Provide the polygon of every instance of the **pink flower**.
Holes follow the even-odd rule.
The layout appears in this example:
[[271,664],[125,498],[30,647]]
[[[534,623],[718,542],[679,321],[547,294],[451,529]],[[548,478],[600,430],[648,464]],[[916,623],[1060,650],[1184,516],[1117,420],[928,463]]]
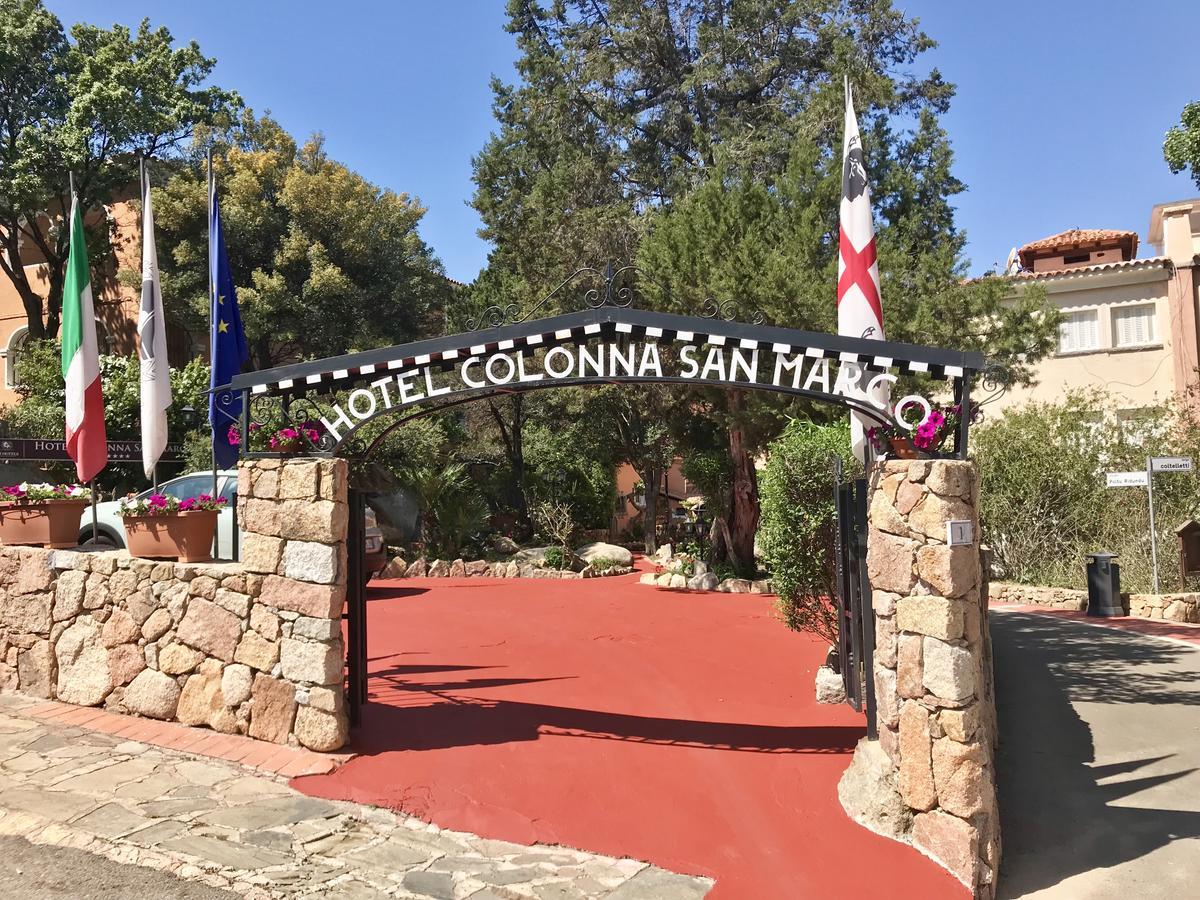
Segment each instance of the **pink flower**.
[[148,505],[152,508],[161,509],[168,507],[168,498],[161,494],[152,494],[148,501]]
[[179,511],[187,511],[193,509],[196,504],[196,498],[186,498],[179,503]]
[[241,440],[240,431],[237,426],[230,426],[227,433],[227,440],[230,446],[240,446]]

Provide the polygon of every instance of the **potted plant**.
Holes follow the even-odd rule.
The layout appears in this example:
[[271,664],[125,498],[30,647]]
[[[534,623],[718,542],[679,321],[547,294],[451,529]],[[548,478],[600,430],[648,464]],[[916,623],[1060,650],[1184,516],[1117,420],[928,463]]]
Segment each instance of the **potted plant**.
[[[867,436],[878,453],[892,458],[911,459],[936,455],[947,450],[947,444],[952,445],[962,419],[962,409],[960,403],[948,406],[933,406],[924,420],[912,428],[903,428],[897,425],[880,426],[867,429]],[[978,415],[978,408],[972,405],[969,411],[973,422]]]
[[129,553],[134,557],[175,559],[181,562],[199,562],[211,559],[211,552],[216,530],[218,513],[225,503],[224,498],[211,496],[207,494],[181,499],[161,494],[154,494],[147,498],[140,499],[132,495],[122,500],[120,505]]
[[91,498],[90,489],[80,485],[26,484],[5,486],[0,492],[0,543],[11,545],[35,545],[50,548],[72,548],[78,545],[80,517]]

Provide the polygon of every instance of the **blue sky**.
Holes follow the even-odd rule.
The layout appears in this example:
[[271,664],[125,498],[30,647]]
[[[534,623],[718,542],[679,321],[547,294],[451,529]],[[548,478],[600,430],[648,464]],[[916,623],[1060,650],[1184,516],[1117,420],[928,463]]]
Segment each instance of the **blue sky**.
[[[1128,228],[1145,237],[1152,204],[1200,194],[1187,175],[1171,175],[1161,157],[1162,136],[1188,101],[1200,99],[1194,52],[1195,0],[1160,0],[1149,8],[1103,0],[1081,4],[954,2],[950,0],[895,0],[941,44],[919,66],[937,65],[959,91],[945,122],[956,152],[956,174],[969,188],[958,200],[959,224],[968,231],[972,273],[978,274],[1006,257],[1010,247],[1071,227]],[[501,0],[439,0],[435,3],[358,0],[338,6],[266,0],[209,0],[206,4],[136,0],[46,0],[65,23],[134,24],[146,13],[181,39],[194,39],[219,62],[213,80],[238,90],[254,109],[269,110],[298,138],[320,129],[330,153],[376,183],[417,196],[430,209],[420,229],[454,278],[470,282],[486,261],[487,245],[477,237],[478,219],[469,207],[471,160],[492,130],[489,78],[513,79],[514,41],[504,30]]]

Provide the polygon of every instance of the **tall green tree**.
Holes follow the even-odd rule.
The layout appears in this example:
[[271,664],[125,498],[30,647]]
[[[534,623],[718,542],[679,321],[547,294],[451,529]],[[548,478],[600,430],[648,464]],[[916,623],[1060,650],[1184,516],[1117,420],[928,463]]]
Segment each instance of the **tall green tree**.
[[1167,131],[1164,142],[1164,156],[1172,172],[1176,173],[1188,169],[1194,181],[1200,187],[1200,101],[1185,104],[1178,124],[1173,126]]
[[[636,0],[509,0],[509,26],[520,48],[517,85],[493,84],[498,131],[476,160],[476,205],[494,249],[484,280],[519,302],[537,293],[530,286],[554,270],[569,272],[579,250],[632,252],[645,276],[638,287],[655,307],[695,314],[707,298],[732,299],[744,316],[758,309],[777,324],[833,331],[844,74],[854,83],[880,237],[885,315],[890,337],[1001,350],[1008,360],[1026,364],[1045,352],[1053,328],[1030,313],[1039,307],[1031,293],[1009,313],[1003,284],[963,285],[963,235],[954,227],[952,197],[963,189],[950,171],[951,151],[938,122],[954,92],[936,69],[922,73],[917,61],[935,43],[888,0],[664,0],[650,4]],[[726,550],[748,569],[759,515],[754,455],[781,427],[779,405],[734,392],[692,403],[726,436],[729,457]]]
[[184,300],[186,325],[204,331],[208,316],[206,148],[211,147],[231,263],[253,364],[256,368],[407,341],[441,326],[441,312],[454,289],[417,229],[426,209],[413,197],[381,189],[327,155],[320,134],[300,145],[269,116],[258,117],[247,109],[231,129],[198,131],[187,160],[168,175],[165,185],[155,193],[156,221],[162,246],[172,248],[162,261],[165,294]]
[[[67,172],[74,173],[77,192],[85,210],[105,205],[137,179],[138,154],[158,158],[176,157],[195,127],[227,119],[238,104],[237,94],[206,84],[216,61],[203,55],[195,41],[179,47],[167,28],[154,28],[144,19],[135,32],[119,24],[107,29],[81,23],[72,26],[69,40],[59,20],[38,0],[0,0],[0,268],[21,297],[31,338],[55,337],[58,333],[68,237],[63,215],[69,204]],[[45,288],[25,269],[30,260],[45,265]],[[107,246],[107,228],[101,227],[95,246],[101,256]]]

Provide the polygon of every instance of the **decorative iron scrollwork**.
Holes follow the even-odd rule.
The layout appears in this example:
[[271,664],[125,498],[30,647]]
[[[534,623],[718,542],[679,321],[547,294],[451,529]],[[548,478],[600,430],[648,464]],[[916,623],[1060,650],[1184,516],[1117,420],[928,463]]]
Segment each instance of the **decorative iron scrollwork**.
[[973,405],[980,407],[995,402],[1007,392],[1011,386],[1013,379],[1012,371],[1007,367],[998,363],[989,363],[979,372],[979,386],[981,393],[980,399],[973,401]]
[[492,305],[483,310],[479,315],[466,319],[466,328],[469,332],[488,328],[493,328],[520,321],[520,310],[517,304],[511,303],[503,306],[499,305]]
[[603,271],[587,266],[577,269],[540,300],[523,313],[516,303],[491,305],[466,321],[466,330],[474,331],[521,323],[529,319],[574,282],[584,277],[591,277],[601,282],[599,286],[590,288],[583,295],[583,302],[587,308],[597,309],[606,306],[629,308],[633,303],[635,291],[628,281],[628,273],[638,272],[637,266],[609,263]]
[[[701,318],[720,319],[726,321],[733,321],[738,319],[739,311],[737,302],[730,299],[719,301],[713,298],[708,298],[705,302],[700,313]],[[752,310],[748,324],[759,325],[765,323],[765,317],[759,310]]]

